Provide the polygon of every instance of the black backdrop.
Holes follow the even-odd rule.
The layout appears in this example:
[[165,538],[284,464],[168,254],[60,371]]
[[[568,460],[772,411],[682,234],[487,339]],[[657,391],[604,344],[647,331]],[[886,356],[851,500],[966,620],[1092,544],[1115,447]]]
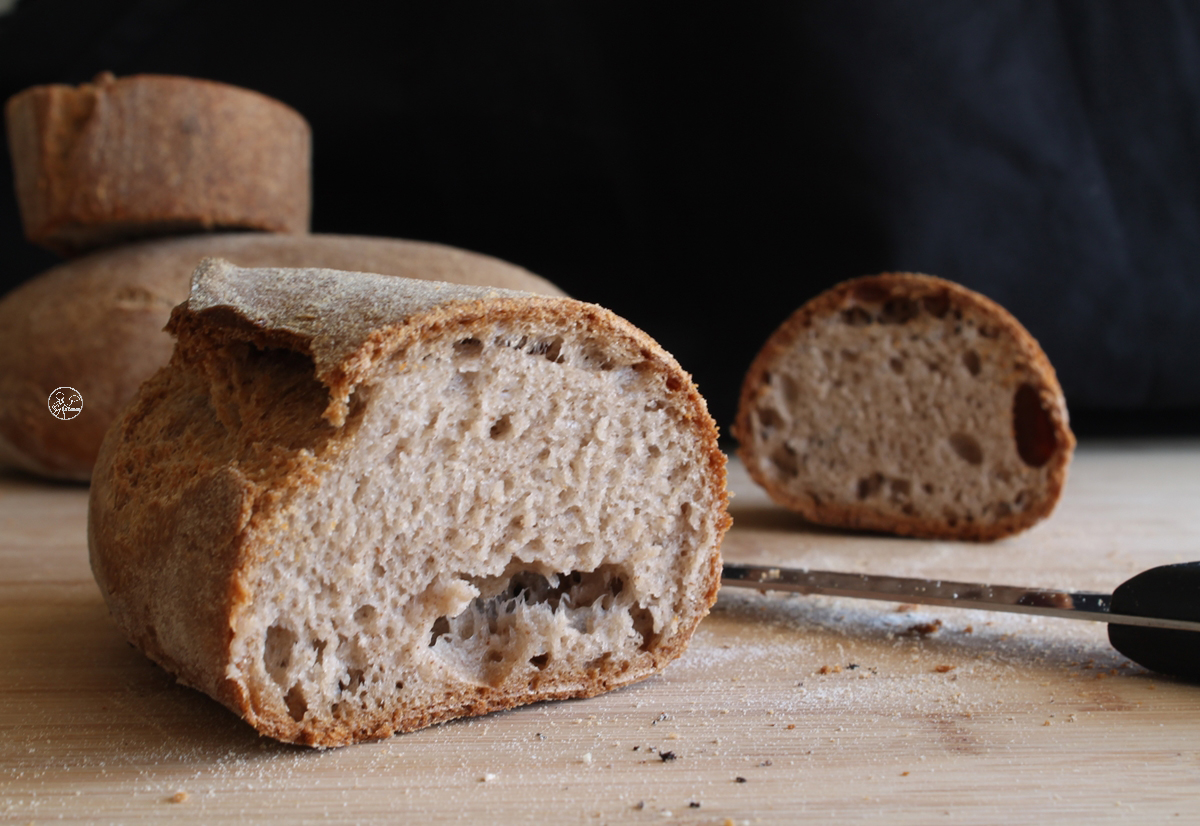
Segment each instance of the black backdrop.
[[[1059,372],[1078,431],[1087,432],[1200,432],[1200,4],[1183,0],[980,0],[767,2],[713,5],[537,2],[303,4],[276,0],[22,0],[0,17],[0,98],[40,82],[84,83],[99,71],[168,73],[210,78],[262,91],[297,108],[314,126],[314,230],[436,240],[502,257],[546,276],[577,297],[605,304],[653,334],[693,373],[723,428],[732,418],[740,377],[762,341],[792,309],[836,280],[891,269],[921,270],[959,281],[1005,304],[1040,340]],[[22,239],[7,163],[0,165],[0,289],[7,290],[56,262]]]

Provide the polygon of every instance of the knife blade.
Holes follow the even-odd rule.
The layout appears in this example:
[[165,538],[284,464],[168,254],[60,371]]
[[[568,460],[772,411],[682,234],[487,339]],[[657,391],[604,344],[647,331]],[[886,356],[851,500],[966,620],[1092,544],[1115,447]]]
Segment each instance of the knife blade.
[[1067,619],[1107,622],[1110,641],[1119,652],[1149,669],[1200,682],[1200,638],[1193,635],[1200,630],[1200,561],[1157,567],[1141,573],[1122,583],[1113,593],[1056,590],[938,580],[733,563],[723,565],[721,585],[757,589],[885,601],[1039,615]]
[[880,575],[728,563],[723,566],[722,585],[807,594],[817,594],[853,598],[1040,615],[1061,618],[1200,632],[1200,621],[1115,613],[1111,609],[1111,594],[1096,592],[1076,592]]

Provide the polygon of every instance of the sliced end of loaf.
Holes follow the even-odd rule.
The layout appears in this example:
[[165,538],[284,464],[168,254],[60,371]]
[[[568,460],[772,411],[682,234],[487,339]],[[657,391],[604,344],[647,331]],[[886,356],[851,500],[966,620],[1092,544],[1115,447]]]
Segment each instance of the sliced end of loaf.
[[777,501],[822,524],[936,538],[992,540],[1024,530],[1049,514],[1060,497],[1074,445],[1063,395],[1050,364],[1036,342],[1008,312],[987,298],[943,279],[913,274],[890,274],[857,279],[838,286],[805,304],[770,338],[747,373],[734,430],[747,471]]
[[[287,275],[289,300],[277,300],[281,271],[239,271],[239,293],[223,303],[219,286],[173,317],[179,343],[172,365],[151,381],[104,445],[92,496],[93,564],[117,620],[147,653],[275,738],[318,746],[336,746],[540,700],[591,695],[650,676],[679,654],[716,597],[720,570],[719,542],[728,525],[722,456],[713,423],[688,376],[649,338],[607,311],[571,300],[483,290],[451,291],[355,274]],[[181,527],[200,490],[238,491],[219,525],[196,523],[187,540]],[[214,530],[223,538],[226,564],[197,573],[194,537]],[[322,301],[331,276],[346,299],[314,328],[305,306]],[[199,576],[220,607],[182,606],[184,582]],[[390,320],[361,326],[350,307],[373,293]],[[331,402],[344,396],[344,415],[331,415]]]

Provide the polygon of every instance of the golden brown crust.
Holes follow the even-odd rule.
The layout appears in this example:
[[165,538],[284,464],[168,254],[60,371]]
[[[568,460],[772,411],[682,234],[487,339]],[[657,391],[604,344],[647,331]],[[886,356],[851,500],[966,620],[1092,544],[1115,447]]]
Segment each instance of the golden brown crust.
[[[565,298],[416,282],[385,289],[377,280],[354,285],[346,276],[322,272],[234,271],[227,262],[209,261],[199,271],[192,297],[173,312],[170,327],[180,340],[171,363],[146,384],[104,442],[93,482],[88,534],[93,568],[116,621],[137,646],[183,681],[213,696],[268,736],[312,746],[329,747],[385,737],[456,717],[481,714],[538,701],[590,696],[648,677],[683,652],[694,630],[716,598],[720,573],[719,539],[728,528],[725,459],[718,446],[715,425],[690,377],[647,335],[605,309]],[[296,493],[313,487],[322,466],[337,459],[352,390],[397,351],[450,330],[457,336],[506,318],[594,330],[662,383],[702,452],[717,537],[704,566],[701,586],[676,608],[679,624],[663,642],[629,669],[616,671],[599,666],[571,677],[547,677],[520,687],[468,686],[428,707],[326,724],[298,721],[255,699],[231,674],[230,640],[239,612],[253,609],[254,580]],[[249,375],[224,372],[234,349],[284,347],[314,362],[316,369]],[[242,399],[238,436],[220,423],[226,406],[191,386],[201,374],[221,379],[213,384]],[[197,617],[182,633],[164,632],[163,624],[172,616]],[[192,582],[200,607],[177,592],[182,582]]]
[[[1076,441],[1069,427],[1065,399],[1051,364],[1037,342],[1007,310],[981,294],[944,279],[916,273],[891,273],[857,278],[837,285],[801,306],[773,333],[751,364],[744,381],[732,433],[739,443],[738,453],[752,478],[777,502],[818,524],[928,538],[991,541],[1021,532],[1051,514],[1061,495]],[[884,513],[867,505],[821,501],[789,491],[764,471],[756,449],[751,418],[771,370],[815,321],[852,310],[859,303],[882,304],[890,300],[924,303],[940,312],[955,308],[985,316],[1001,336],[1008,338],[1023,364],[1036,379],[1036,399],[1048,423],[1053,446],[1042,459],[1047,474],[1045,493],[1024,510],[990,522],[951,522],[934,516]]]
[[[174,344],[163,328],[173,307],[187,298],[191,274],[204,257],[222,257],[244,267],[317,267],[512,289],[551,295],[563,295],[553,284],[519,267],[494,258],[436,244],[362,236],[316,235],[291,236],[256,233],[230,233],[147,241],[99,251],[49,269],[0,300],[0,462],[51,478],[88,480],[104,433],[141,384],[169,359]],[[63,422],[47,414],[46,399],[59,386],[75,387],[85,400],[82,414]]]
[[118,79],[106,73],[81,86],[50,85],[33,87],[10,98],[5,109],[18,200],[27,239],[65,256],[136,238],[212,230],[247,229],[289,233],[307,232],[310,212],[311,133],[305,119],[286,105],[258,93],[207,80],[157,75],[136,75]]

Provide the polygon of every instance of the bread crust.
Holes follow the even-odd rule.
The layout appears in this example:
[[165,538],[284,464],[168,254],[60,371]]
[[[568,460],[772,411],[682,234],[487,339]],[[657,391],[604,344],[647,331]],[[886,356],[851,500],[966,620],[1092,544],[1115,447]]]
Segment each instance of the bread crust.
[[[431,243],[350,235],[279,235],[259,233],[224,233],[145,241],[95,252],[45,271],[0,300],[0,463],[54,479],[88,481],[103,434],[140,386],[170,359],[173,343],[165,328],[172,308],[187,298],[191,275],[204,257],[221,257],[243,267],[317,267],[513,289],[549,295],[563,295],[553,284],[519,267],[488,256]],[[64,423],[47,414],[46,398],[58,386],[73,386],[84,398],[83,413]]]
[[[919,273],[889,273],[852,279],[835,286],[799,307],[770,337],[752,362],[744,381],[732,433],[739,443],[738,453],[751,477],[778,503],[821,525],[935,539],[994,541],[1023,531],[1050,515],[1062,494],[1075,444],[1069,423],[1065,399],[1051,363],[1036,341],[1010,313],[991,299],[951,281]],[[851,310],[862,303],[874,305],[897,300],[901,302],[934,302],[940,312],[958,311],[984,318],[1018,355],[1018,359],[1032,377],[1037,401],[1048,423],[1054,447],[1044,464],[1045,493],[1023,510],[989,522],[949,521],[932,515],[907,515],[881,511],[866,503],[847,504],[821,500],[788,489],[766,471],[755,440],[754,413],[773,369],[815,322]]]
[[144,237],[214,230],[246,229],[296,234],[308,231],[311,201],[311,131],[305,119],[290,107],[259,93],[212,81],[161,75],[140,75],[118,78],[104,72],[91,83],[75,87],[56,84],[31,87],[8,99],[6,117],[18,202],[27,239],[67,257],[102,246]]
[[[89,515],[89,546],[94,573],[116,622],[136,646],[182,681],[216,698],[268,737],[325,748],[384,737],[457,717],[481,714],[538,701],[590,696],[651,676],[684,651],[694,629],[716,599],[721,566],[718,543],[731,522],[726,512],[725,459],[717,444],[716,427],[690,377],[647,335],[603,308],[565,298],[427,282],[350,279],[328,271],[257,270],[254,278],[222,261],[206,261],[198,271],[191,298],[173,311],[169,327],[179,340],[170,364],[147,383],[104,440],[92,486]],[[354,392],[394,354],[434,335],[470,335],[479,325],[509,319],[596,330],[670,392],[683,426],[702,447],[704,481],[713,511],[704,515],[716,540],[700,549],[699,580],[674,608],[678,621],[658,646],[624,669],[599,665],[514,686],[471,685],[418,709],[326,723],[299,720],[256,695],[240,672],[232,644],[241,617],[255,609],[255,580],[278,539],[290,506],[346,448],[355,426]],[[237,438],[206,409],[201,377],[220,370],[229,347],[288,349],[312,366],[306,379],[299,370],[283,373],[288,405],[271,405],[281,391],[266,387],[263,376],[222,379],[234,394],[259,393],[263,402],[241,403]]]

